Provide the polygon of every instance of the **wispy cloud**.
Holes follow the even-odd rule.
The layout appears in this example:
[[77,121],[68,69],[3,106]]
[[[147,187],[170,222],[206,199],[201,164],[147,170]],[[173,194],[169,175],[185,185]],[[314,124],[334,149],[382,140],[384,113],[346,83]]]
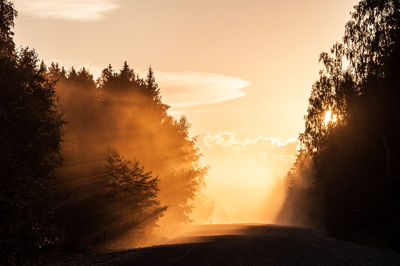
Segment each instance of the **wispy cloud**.
[[236,77],[212,73],[188,72],[157,72],[156,78],[162,89],[163,95],[165,102],[175,107],[184,107],[197,105],[218,103],[242,97],[248,94],[242,90],[251,84],[251,83],[240,78]]
[[103,19],[106,13],[119,7],[118,0],[17,0],[16,3],[17,9],[33,18],[39,18],[58,19],[65,20],[88,21],[95,21]]

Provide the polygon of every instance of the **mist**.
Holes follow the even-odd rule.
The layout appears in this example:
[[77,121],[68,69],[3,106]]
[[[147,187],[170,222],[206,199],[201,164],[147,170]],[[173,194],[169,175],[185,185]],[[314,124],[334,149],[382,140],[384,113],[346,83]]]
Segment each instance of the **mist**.
[[[55,64],[49,69],[49,75],[57,81],[56,91],[58,96],[58,103],[68,122],[65,127],[62,153],[65,159],[62,167],[58,170],[55,188],[59,203],[58,209],[60,226],[64,227],[68,234],[77,236],[69,242],[74,243],[80,239],[95,242],[96,248],[123,249],[153,244],[179,231],[184,224],[192,222],[191,213],[195,205],[204,207],[205,211],[196,210],[195,217],[197,221],[206,221],[211,214],[214,204],[202,194],[207,168],[199,163],[200,153],[194,138],[189,137],[190,125],[184,117],[177,121],[166,113],[169,107],[161,102],[161,96],[151,68],[146,79],[139,78],[126,63],[121,71],[115,71],[110,67],[105,69],[101,78],[96,83],[92,75],[84,68],[79,71],[72,69],[67,73]],[[154,188],[150,197],[146,200],[140,199],[136,194],[109,201],[105,200],[105,193],[110,185],[104,168],[111,153],[119,159],[109,166],[116,168],[115,162],[132,167],[134,173],[143,167],[143,174],[148,173],[153,180]],[[136,213],[129,214],[133,209],[143,211],[145,219]],[[88,227],[99,226],[98,230],[81,227],[82,222]],[[138,206],[127,208],[130,202],[137,202]],[[121,167],[115,171],[125,171]],[[116,195],[122,195],[120,190]]]
[[214,202],[214,211],[209,220],[210,223],[255,223],[273,223],[285,198],[285,176],[295,159],[297,144],[296,139],[277,139],[258,136],[254,138],[242,138],[231,132],[221,132],[216,134],[204,134],[199,136],[199,145],[204,156],[201,161],[210,166],[208,174],[205,178],[207,186],[204,191]]
[[[237,140],[234,135],[222,133],[214,138],[203,135],[192,137],[189,131],[190,125],[186,118],[175,119],[166,112],[170,108],[162,102],[161,93],[151,68],[145,79],[136,74],[126,62],[121,69],[116,71],[110,66],[104,69],[101,77],[96,81],[86,68],[77,71],[73,68],[67,72],[54,63],[49,69],[49,76],[57,81],[56,90],[58,97],[58,104],[68,122],[64,129],[64,139],[62,151],[64,158],[63,166],[57,171],[55,189],[58,200],[58,223],[72,239],[65,241],[73,245],[92,246],[96,249],[122,249],[159,244],[176,237],[190,224],[233,223],[273,223],[282,207],[286,193],[284,177],[295,157],[297,143],[293,140],[281,140],[259,137],[253,140]],[[150,198],[141,199],[141,203],[131,206],[132,202],[140,201],[135,195],[139,191],[123,197],[123,189],[119,188],[111,201],[108,195],[111,182],[104,169],[107,164],[107,158],[118,158],[107,166],[123,172],[125,168],[118,167],[115,162],[137,169],[143,168],[143,173],[154,179],[154,187]],[[131,211],[142,212],[143,219]]]
[[[322,229],[320,223],[313,216],[313,212],[318,212],[321,208],[321,206],[317,206],[314,202],[309,202],[307,198],[310,193],[312,193],[312,177],[314,169],[313,168],[313,162],[312,157],[300,151],[292,167],[288,172],[284,179],[284,185],[285,191],[283,204],[282,204],[276,217],[275,222],[279,224],[305,227],[317,229]],[[305,212],[306,208],[311,211]]]

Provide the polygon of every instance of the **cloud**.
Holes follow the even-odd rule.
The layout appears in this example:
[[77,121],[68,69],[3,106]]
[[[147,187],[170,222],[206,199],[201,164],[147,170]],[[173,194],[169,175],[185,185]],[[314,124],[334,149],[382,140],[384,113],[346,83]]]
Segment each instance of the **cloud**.
[[268,146],[273,147],[279,149],[284,149],[288,147],[288,145],[292,148],[297,146],[296,138],[291,138],[287,139],[266,137],[259,136],[255,138],[251,139],[252,138],[248,138],[241,140],[237,139],[232,132],[221,132],[214,135],[206,134],[202,137],[202,142],[210,149],[216,146],[220,146],[226,148],[232,148],[238,150],[242,150],[249,146],[254,145]]
[[240,78],[212,73],[188,72],[156,72],[156,78],[161,88],[165,102],[174,107],[185,107],[198,105],[218,103],[242,97],[248,94],[242,90],[251,84],[251,83]]
[[298,143],[297,138],[291,138],[287,139],[266,137],[260,136],[253,138],[238,139],[232,132],[221,132],[216,134],[204,133],[198,136],[200,149],[204,155],[205,164],[211,164],[213,169],[213,167],[225,169],[228,167],[233,167],[238,168],[240,164],[249,165],[257,165],[257,169],[265,168],[265,171],[257,171],[266,173],[268,172],[283,176],[287,171],[296,158]]
[[104,18],[104,14],[119,7],[117,0],[16,0],[17,9],[33,18],[43,18],[79,21],[96,21]]

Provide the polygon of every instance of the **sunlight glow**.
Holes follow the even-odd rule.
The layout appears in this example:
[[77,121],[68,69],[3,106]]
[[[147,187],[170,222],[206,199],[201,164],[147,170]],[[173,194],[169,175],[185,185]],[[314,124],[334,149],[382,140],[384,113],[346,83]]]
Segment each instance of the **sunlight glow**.
[[213,200],[214,206],[214,211],[209,221],[213,223],[252,222],[272,223],[278,213],[284,198],[284,189],[282,180],[290,166],[296,159],[296,148],[298,144],[296,138],[276,138],[261,136],[252,136],[246,137],[230,131],[222,131],[218,133],[204,133],[199,136],[199,147],[208,156],[203,158],[204,165],[210,165],[209,173],[205,180],[207,186],[204,192],[206,196]]
[[324,119],[325,127],[326,127],[331,123],[335,123],[337,120],[337,116],[336,114],[332,114],[332,112],[333,111],[329,110],[325,112]]

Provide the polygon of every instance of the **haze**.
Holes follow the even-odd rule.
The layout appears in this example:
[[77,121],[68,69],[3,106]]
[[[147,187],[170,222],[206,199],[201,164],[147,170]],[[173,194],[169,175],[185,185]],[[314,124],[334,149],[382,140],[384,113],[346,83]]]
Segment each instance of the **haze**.
[[320,1],[316,0],[294,1],[236,1],[228,0],[212,1],[148,0],[144,1],[110,0],[93,1],[89,0],[16,0],[15,4],[20,13],[16,21],[15,38],[17,45],[33,47],[47,64],[56,61],[64,66],[87,67],[95,76],[110,63],[119,68],[126,59],[140,73],[144,73],[150,64],[156,71],[156,77],[161,88],[164,101],[172,107],[170,113],[177,117],[185,114],[192,125],[191,135],[199,135],[198,143],[203,154],[203,163],[210,165],[205,195],[214,202],[214,213],[210,220],[204,222],[271,221],[281,201],[280,178],[284,176],[294,159],[297,145],[296,137],[303,129],[303,118],[311,86],[319,74],[318,56],[320,52],[329,49],[334,42],[339,41],[343,33],[343,26],[350,17],[349,13],[356,0]]

